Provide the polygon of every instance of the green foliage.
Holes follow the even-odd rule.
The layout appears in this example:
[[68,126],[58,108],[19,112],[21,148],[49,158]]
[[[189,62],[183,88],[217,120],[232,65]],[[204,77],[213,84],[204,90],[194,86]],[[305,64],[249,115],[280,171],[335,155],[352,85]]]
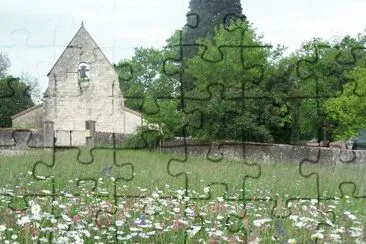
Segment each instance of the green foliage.
[[0,80],[0,127],[4,128],[12,126],[11,120],[11,116],[12,116],[30,107],[34,106],[31,97],[28,93],[29,87],[23,82],[19,78],[8,76]]
[[333,133],[334,133],[335,139],[341,140],[342,139],[348,139],[353,136],[356,136],[361,128],[366,128],[366,105],[365,101],[366,89],[366,68],[358,68],[349,75],[354,78],[354,82],[350,82],[344,85],[342,92],[338,92],[339,96],[335,98],[332,98],[326,101],[325,105],[325,109],[331,119],[338,121],[338,124]]
[[136,129],[136,130],[134,134],[128,136],[126,139],[124,143],[124,147],[128,148],[137,149],[153,150],[157,147],[159,142],[161,139],[161,135],[159,131],[152,129],[147,126],[141,126]]
[[[278,61],[278,57],[282,52],[283,48],[279,47],[275,49],[266,46],[247,22],[236,21],[231,23],[230,29],[236,31],[229,31],[223,26],[217,29],[213,39],[206,38],[200,41],[208,48],[201,48],[198,54],[188,62],[188,72],[196,81],[196,86],[192,91],[187,93],[188,97],[201,98],[196,100],[187,101],[186,108],[188,112],[198,111],[202,113],[203,121],[202,125],[196,129],[191,129],[191,135],[207,139],[229,139],[250,140],[266,142],[271,142],[279,140],[286,141],[290,140],[290,127],[292,118],[284,101],[281,101],[281,94],[287,93],[291,86],[289,79],[284,79],[287,77],[286,64]],[[281,129],[286,130],[287,138],[272,135],[272,132]],[[252,46],[252,48],[241,48],[236,46],[240,45]],[[219,47],[227,45],[227,48],[221,48],[223,55],[219,52]],[[188,116],[188,120],[198,120],[196,119]],[[196,112],[193,117],[197,116]]]
[[[348,103],[362,102],[359,97],[344,98],[347,93],[342,94],[342,89],[350,89],[363,80],[351,71],[366,66],[365,34],[360,34],[356,37],[347,36],[341,39],[331,40],[316,39],[304,43],[300,49],[285,57],[281,46],[273,47],[263,42],[248,22],[237,20],[241,15],[240,1],[211,1],[204,5],[199,1],[191,0],[188,16],[188,25],[183,30],[182,41],[178,30],[167,41],[167,47],[162,49],[146,48],[135,48],[135,54],[131,59],[122,61],[116,66],[122,91],[125,97],[125,105],[142,113],[145,119],[156,126],[164,139],[185,135],[182,130],[187,127],[188,135],[202,139],[222,139],[282,143],[293,143],[314,138],[331,140],[348,137],[363,126],[362,105],[353,105],[354,115],[347,117],[336,103],[342,99]],[[199,43],[201,47],[180,46],[181,42],[186,43]],[[228,13],[233,15],[227,21],[223,21]],[[199,14],[199,25],[192,29],[196,22]],[[175,73],[178,75],[168,75],[164,72]],[[323,132],[326,127],[329,133]],[[243,45],[248,47],[239,48]]]
[[293,55],[298,61],[298,73],[293,75],[298,79],[296,83],[298,87],[298,94],[302,98],[298,108],[300,114],[299,121],[300,136],[304,139],[308,139],[315,138],[322,139],[322,127],[336,121],[328,121],[331,116],[327,116],[327,111],[325,111],[324,106],[328,99],[337,96],[342,89],[343,85],[351,82],[353,78],[349,75],[351,71],[360,66],[365,66],[366,62],[365,50],[361,48],[365,45],[365,40],[360,35],[357,39],[347,36],[342,39],[332,43],[326,40],[316,39],[310,42],[304,44],[302,49]]
[[[150,48],[136,48],[134,56],[129,60],[122,60],[116,67],[119,77],[120,86],[125,98],[125,105],[130,108],[143,113],[145,119],[151,123],[158,125],[164,138],[170,138],[174,135],[180,133],[181,125],[183,117],[181,113],[177,113],[180,101],[176,97],[179,87],[179,80],[175,78],[165,75],[163,69],[164,60],[170,55],[172,51],[168,49],[161,50]],[[168,42],[175,42],[177,36],[174,34]]]

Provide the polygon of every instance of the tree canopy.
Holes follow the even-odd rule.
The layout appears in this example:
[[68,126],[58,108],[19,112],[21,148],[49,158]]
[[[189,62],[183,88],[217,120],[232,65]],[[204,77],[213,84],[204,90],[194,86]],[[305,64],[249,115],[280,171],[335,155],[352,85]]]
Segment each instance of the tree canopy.
[[12,116],[34,105],[31,97],[30,92],[31,87],[24,82],[19,78],[7,75],[7,70],[10,66],[10,62],[8,58],[5,54],[0,54],[0,127],[11,127],[11,116]]
[[364,91],[366,59],[366,34],[360,34],[356,37],[346,36],[342,38],[327,40],[317,38],[307,41],[297,50],[288,55],[284,55],[285,48],[265,43],[252,26],[241,14],[240,1],[220,1],[211,1],[205,5],[200,1],[191,0],[188,15],[188,23],[182,30],[174,33],[167,41],[166,47],[161,49],[147,48],[136,48],[134,56],[117,64],[121,87],[126,100],[126,105],[143,113],[147,120],[158,127],[164,138],[182,135],[211,140],[219,139],[293,144],[314,138],[318,141],[344,139],[355,135],[360,128],[366,126],[363,122],[364,108],[363,97],[366,91]]

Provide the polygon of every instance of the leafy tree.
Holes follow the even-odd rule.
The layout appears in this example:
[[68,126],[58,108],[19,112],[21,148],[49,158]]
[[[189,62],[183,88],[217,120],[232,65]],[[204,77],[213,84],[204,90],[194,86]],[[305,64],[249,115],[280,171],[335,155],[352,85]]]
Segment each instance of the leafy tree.
[[[180,133],[183,115],[178,112],[179,102],[179,79],[165,75],[163,67],[164,65],[164,60],[171,56],[172,50],[168,49],[159,50],[152,48],[135,48],[135,54],[130,60],[126,59],[117,64],[116,67],[119,77],[120,85],[125,98],[125,105],[135,110],[143,113],[145,119],[150,123],[158,126],[163,138],[169,138]],[[167,42],[174,42],[177,35],[173,35]]]
[[0,53],[0,79],[2,79],[6,76],[6,72],[7,70],[10,66],[10,61],[7,55],[2,53]]
[[23,81],[19,78],[7,75],[7,71],[10,66],[10,61],[6,54],[0,54],[0,127],[2,128],[11,127],[11,116],[12,116],[34,105],[30,95],[30,87]]
[[330,118],[338,122],[337,126],[333,131],[335,139],[340,140],[344,140],[356,135],[361,128],[366,128],[366,105],[365,101],[366,91],[366,68],[361,67],[355,70],[350,74],[354,81],[348,83],[343,86],[343,90],[338,92],[339,97],[331,98],[325,102],[325,110]]
[[[183,45],[182,50],[183,64],[183,69],[187,70],[186,60],[195,56],[198,51],[198,46],[196,45],[200,39],[207,38],[213,39],[216,28],[223,24],[228,26],[232,20],[245,20],[246,18],[242,13],[242,9],[240,0],[190,0],[189,10],[187,14],[187,23],[183,30],[183,36],[182,41]],[[182,77],[183,90],[190,91],[194,88],[196,82],[186,71]]]
[[324,127],[328,127],[336,121],[328,121],[327,113],[324,109],[324,103],[330,98],[337,96],[342,89],[343,85],[349,83],[353,79],[349,74],[352,70],[359,66],[364,66],[366,62],[365,50],[362,48],[365,43],[365,39],[360,36],[356,38],[347,36],[340,40],[336,40],[332,42],[319,39],[304,43],[303,48],[293,55],[298,60],[297,67],[297,72],[292,74],[297,79],[296,83],[298,88],[299,103],[298,111],[299,109],[299,127],[302,140],[303,139],[317,138],[318,140],[329,139],[331,138],[323,138]]
[[11,76],[7,76],[0,80],[0,127],[11,127],[11,116],[24,110],[35,105],[32,101],[31,97],[28,93],[29,87],[23,82],[18,78],[17,78]]
[[[257,36],[249,23],[240,21],[232,22],[229,29],[223,25],[217,28],[213,39],[208,38],[201,41],[202,47],[197,55],[188,61],[188,73],[196,79],[196,88],[187,93],[186,113],[189,121],[192,125],[191,134],[197,137],[208,139],[233,139],[269,142],[277,141],[280,137],[279,135],[273,136],[272,132],[279,129],[287,130],[288,138],[281,140],[290,141],[292,119],[285,101],[281,101],[281,94],[288,92],[292,86],[291,81],[283,78],[288,76],[282,68],[286,66],[279,58],[284,48],[280,47],[273,49],[263,43],[261,37]],[[202,116],[202,122],[198,127],[197,116]],[[277,80],[282,87],[276,85]]]

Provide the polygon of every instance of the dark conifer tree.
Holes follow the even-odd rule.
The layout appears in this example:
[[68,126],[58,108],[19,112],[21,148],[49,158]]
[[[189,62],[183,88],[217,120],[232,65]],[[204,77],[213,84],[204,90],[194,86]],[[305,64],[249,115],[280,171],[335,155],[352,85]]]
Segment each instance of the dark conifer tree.
[[[247,18],[242,13],[242,9],[240,0],[190,0],[189,9],[187,16],[187,23],[183,31],[183,44],[195,44],[199,39],[213,36],[215,28],[222,24],[230,24],[230,20],[237,19],[245,20]],[[195,46],[183,46],[183,58],[186,60],[193,57],[198,52],[198,48]],[[194,87],[194,80],[188,74],[183,74],[184,91],[191,91]],[[185,69],[185,64],[182,65]]]
[[[184,31],[183,39],[183,43],[188,44],[194,44],[199,39],[211,36],[214,32],[215,27],[217,27],[221,24],[229,24],[231,19],[245,19],[245,17],[242,13],[242,9],[241,5],[240,0],[190,0],[189,11],[187,14],[187,24]],[[194,56],[197,51],[197,48],[185,48],[184,57],[188,58]]]

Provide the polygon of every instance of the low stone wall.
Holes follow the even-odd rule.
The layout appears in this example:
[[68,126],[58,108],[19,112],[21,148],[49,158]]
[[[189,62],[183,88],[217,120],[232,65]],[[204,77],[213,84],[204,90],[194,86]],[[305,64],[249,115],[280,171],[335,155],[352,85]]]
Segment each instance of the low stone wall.
[[[34,148],[44,148],[44,137],[42,129],[19,129],[7,128],[5,129],[0,129],[0,151],[23,150],[28,150]],[[94,140],[95,145],[113,145],[113,134],[104,132],[96,132]],[[71,146],[79,146],[85,143],[85,131],[73,131],[71,134],[72,135]],[[66,132],[64,132],[65,136],[64,142],[62,141],[56,142],[56,146],[70,146],[70,130]],[[124,134],[115,134],[115,141],[117,145],[122,144],[125,139],[128,135]],[[84,140],[81,144],[83,138]]]
[[[96,132],[94,141],[95,145],[113,145],[113,135],[112,133],[102,132]],[[115,136],[115,141],[116,145],[121,145],[128,135],[116,133]]]
[[203,156],[211,160],[230,159],[240,160],[244,158],[252,160],[256,160],[272,162],[290,162],[299,163],[304,160],[307,160],[315,162],[336,164],[353,163],[366,163],[366,151],[362,150],[348,150],[333,148],[315,147],[292,145],[275,144],[255,143],[215,142],[215,143],[191,141],[190,140],[186,141],[186,147],[183,140],[176,140],[172,141],[165,141],[160,150],[167,152],[178,153],[197,156]]
[[43,131],[40,129],[1,129],[0,132],[0,149],[9,150],[24,150],[32,148],[43,148]]

